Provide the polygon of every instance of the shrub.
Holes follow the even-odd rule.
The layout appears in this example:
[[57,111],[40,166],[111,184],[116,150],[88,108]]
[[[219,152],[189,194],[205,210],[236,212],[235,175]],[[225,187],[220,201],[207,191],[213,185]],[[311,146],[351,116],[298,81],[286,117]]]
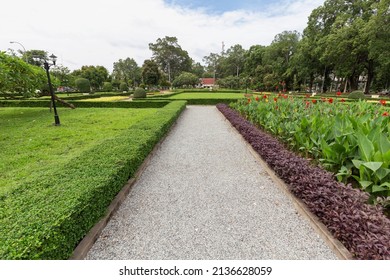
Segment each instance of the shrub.
[[353,99],[365,99],[365,96],[363,91],[354,91],[350,93],[348,97],[348,98]]
[[119,86],[120,91],[122,92],[126,91],[126,93],[129,89],[128,86],[125,82],[121,82]]
[[146,91],[142,88],[136,88],[133,95],[133,98],[146,98]]
[[87,92],[89,93],[91,89],[90,81],[87,79],[83,78],[79,78],[75,80],[75,85],[78,90],[78,91],[83,92]]
[[113,88],[112,84],[109,82],[104,82],[103,87],[103,91],[106,92],[111,92]]

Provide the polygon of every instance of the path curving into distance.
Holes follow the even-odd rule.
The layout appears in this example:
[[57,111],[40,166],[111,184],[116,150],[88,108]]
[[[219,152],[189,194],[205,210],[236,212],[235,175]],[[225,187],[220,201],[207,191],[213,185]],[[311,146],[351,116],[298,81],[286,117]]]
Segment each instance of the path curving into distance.
[[214,106],[187,106],[177,123],[159,148],[119,209],[114,215],[88,254],[86,259],[111,259],[170,260],[177,259],[186,260],[291,259],[336,259],[338,258],[312,228],[307,220],[297,213],[291,200],[272,180],[241,138]]

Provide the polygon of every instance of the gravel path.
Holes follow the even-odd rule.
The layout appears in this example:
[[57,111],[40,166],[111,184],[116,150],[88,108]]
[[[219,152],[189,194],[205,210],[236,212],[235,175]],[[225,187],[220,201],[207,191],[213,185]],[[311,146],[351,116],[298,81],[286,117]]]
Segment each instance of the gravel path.
[[289,198],[278,188],[255,158],[241,139],[230,127],[228,123],[215,107],[188,106],[143,173],[118,211],[110,221],[88,254],[86,259],[180,259],[184,260],[219,259],[338,259],[311,227],[307,221],[298,214]]

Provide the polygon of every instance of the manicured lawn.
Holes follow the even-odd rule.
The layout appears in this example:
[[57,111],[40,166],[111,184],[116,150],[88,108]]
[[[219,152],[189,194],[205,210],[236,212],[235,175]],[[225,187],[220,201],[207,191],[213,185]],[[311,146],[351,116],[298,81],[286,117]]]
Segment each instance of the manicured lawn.
[[0,197],[17,188],[23,188],[24,183],[34,177],[40,177],[58,168],[92,146],[99,144],[103,140],[115,136],[131,125],[155,113],[157,109],[127,109],[109,108],[105,109],[89,108],[79,108],[75,110],[63,109],[58,112],[62,123],[60,127],[53,126],[53,115],[48,109],[38,108],[0,108],[0,125],[2,132],[0,136]]
[[169,97],[169,99],[187,99],[185,100],[194,99],[229,99],[236,100],[234,99],[244,98],[244,94],[242,93],[205,93],[201,92],[187,93],[185,92]]

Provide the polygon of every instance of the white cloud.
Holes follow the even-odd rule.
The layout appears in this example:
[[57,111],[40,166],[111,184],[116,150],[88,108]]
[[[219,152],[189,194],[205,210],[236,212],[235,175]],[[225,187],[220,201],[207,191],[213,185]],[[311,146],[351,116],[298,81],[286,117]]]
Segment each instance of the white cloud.
[[137,1],[115,0],[108,1],[104,0],[43,0],[39,1],[19,0],[13,0],[1,6],[0,15],[0,50],[6,50],[10,48],[19,49],[18,45],[8,43],[13,40],[21,43],[28,49],[43,49],[56,54],[59,58],[59,62],[72,69],[76,69],[84,65],[102,65],[111,70],[113,62],[121,58],[132,57],[141,65],[145,59],[151,58],[151,53],[147,45],[165,36],[173,36],[177,37],[182,48],[188,51],[190,56],[196,61],[201,62],[203,57],[211,52],[220,52],[222,41],[225,41],[226,49],[235,44],[240,44],[246,49],[255,44],[269,45],[275,35],[285,30],[297,30],[301,32],[306,27],[307,19],[313,9],[323,4],[324,0],[293,0],[276,2],[265,11],[249,11],[241,10],[227,12],[219,15],[215,14],[208,14],[203,10],[189,10],[178,6],[165,4],[163,0],[145,0]]

